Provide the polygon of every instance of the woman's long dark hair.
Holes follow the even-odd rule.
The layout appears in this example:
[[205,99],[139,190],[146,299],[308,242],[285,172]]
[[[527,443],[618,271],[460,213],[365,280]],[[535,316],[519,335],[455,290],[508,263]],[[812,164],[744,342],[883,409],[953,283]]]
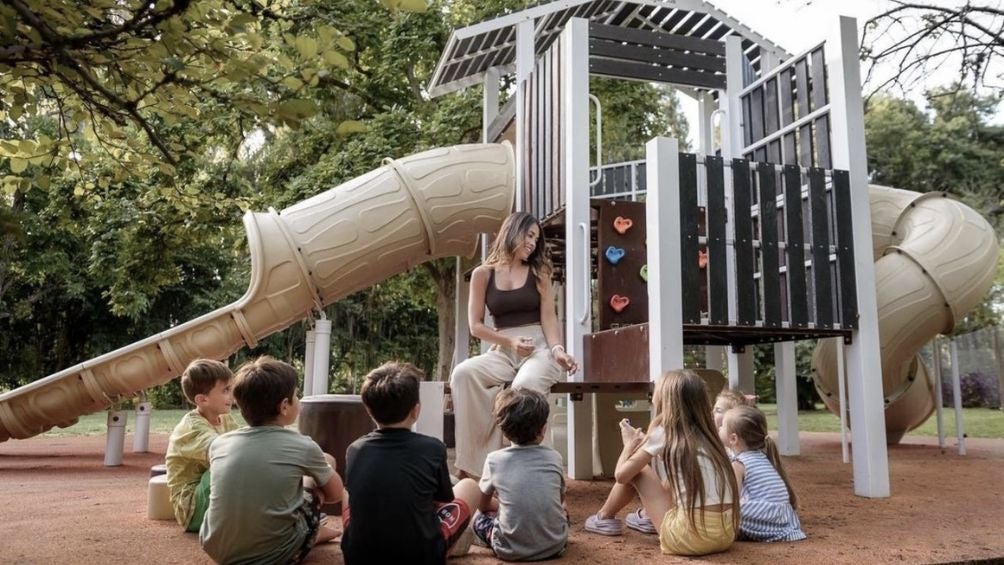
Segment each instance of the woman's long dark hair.
[[511,263],[516,255],[516,251],[524,242],[526,235],[534,225],[539,229],[539,238],[533,252],[526,261],[539,284],[543,281],[549,281],[553,271],[553,267],[542,227],[536,217],[526,212],[514,212],[505,219],[493,243],[488,256],[485,260],[484,265],[493,267]]

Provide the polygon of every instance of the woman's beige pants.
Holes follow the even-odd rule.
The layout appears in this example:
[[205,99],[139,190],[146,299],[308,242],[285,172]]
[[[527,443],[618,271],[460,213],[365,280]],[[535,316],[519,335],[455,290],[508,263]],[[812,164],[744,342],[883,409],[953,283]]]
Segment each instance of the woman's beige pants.
[[547,345],[542,329],[538,324],[497,330],[505,336],[525,336],[533,338],[535,349],[528,357],[517,358],[515,353],[506,348],[495,345],[486,353],[466,360],[455,367],[451,375],[450,384],[455,418],[456,468],[474,476],[481,476],[487,454],[502,447],[503,437],[493,418],[494,399],[506,383],[512,382],[512,388],[528,388],[547,395],[552,384],[564,379],[565,372],[553,359]]

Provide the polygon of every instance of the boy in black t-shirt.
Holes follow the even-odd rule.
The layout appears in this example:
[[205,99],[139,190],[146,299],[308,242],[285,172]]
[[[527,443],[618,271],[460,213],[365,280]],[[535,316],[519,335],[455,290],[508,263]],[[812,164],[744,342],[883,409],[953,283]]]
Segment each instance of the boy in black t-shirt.
[[463,480],[451,489],[445,444],[437,439],[412,432],[411,427],[419,417],[419,382],[424,376],[420,370],[408,363],[386,363],[368,374],[362,387],[362,401],[378,428],[355,442],[347,449],[343,520],[344,530],[341,546],[346,564],[389,563],[441,564],[466,529],[481,497],[477,483],[470,479]]

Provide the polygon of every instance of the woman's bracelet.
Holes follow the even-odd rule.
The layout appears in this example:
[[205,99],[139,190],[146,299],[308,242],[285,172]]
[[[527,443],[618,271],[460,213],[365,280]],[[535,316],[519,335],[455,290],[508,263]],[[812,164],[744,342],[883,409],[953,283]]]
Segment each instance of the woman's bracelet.
[[557,345],[552,346],[550,350],[552,356],[556,356],[555,349],[560,349],[563,353],[565,350],[564,346],[560,344],[555,344]]

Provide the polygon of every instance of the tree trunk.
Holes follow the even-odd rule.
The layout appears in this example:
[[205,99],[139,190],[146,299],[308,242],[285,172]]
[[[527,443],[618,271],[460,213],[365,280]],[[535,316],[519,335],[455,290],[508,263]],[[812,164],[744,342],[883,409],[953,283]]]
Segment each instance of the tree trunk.
[[[441,265],[440,276],[436,278],[439,346],[438,351],[438,358],[435,371],[437,380],[448,380],[453,367],[453,360],[456,341],[455,331],[456,309],[456,284],[455,267],[445,265]],[[451,260],[445,260],[441,263],[447,263],[456,264]]]

